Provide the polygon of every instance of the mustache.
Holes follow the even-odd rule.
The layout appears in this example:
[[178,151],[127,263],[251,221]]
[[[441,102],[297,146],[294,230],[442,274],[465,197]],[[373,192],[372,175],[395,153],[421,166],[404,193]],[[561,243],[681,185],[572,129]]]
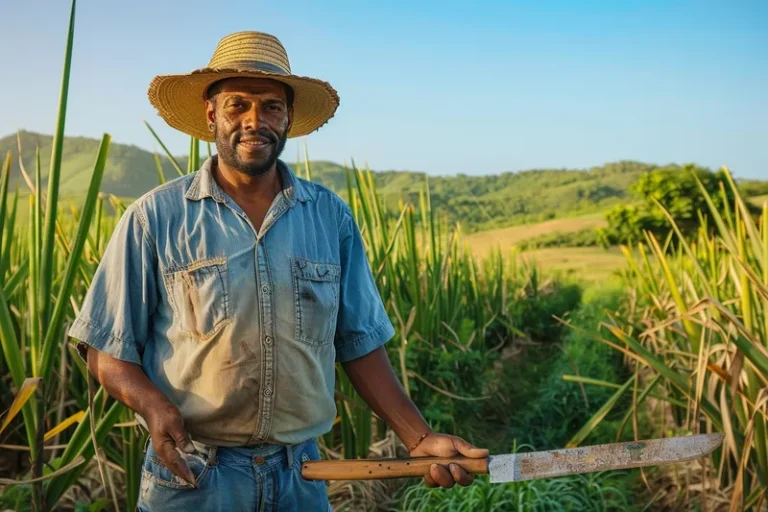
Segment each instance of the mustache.
[[244,133],[236,133],[234,143],[236,144],[240,142],[242,138],[247,137],[251,137],[258,136],[264,138],[268,140],[272,143],[277,143],[279,140],[278,136],[273,132],[264,128],[259,130],[248,131]]

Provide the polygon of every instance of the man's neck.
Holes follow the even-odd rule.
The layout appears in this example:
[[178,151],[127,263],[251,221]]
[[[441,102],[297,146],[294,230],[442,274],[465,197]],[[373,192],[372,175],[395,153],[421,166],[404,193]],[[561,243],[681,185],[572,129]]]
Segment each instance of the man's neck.
[[224,192],[238,202],[271,202],[281,189],[281,181],[276,162],[265,174],[258,176],[251,176],[231,168],[217,160],[213,168],[213,177]]

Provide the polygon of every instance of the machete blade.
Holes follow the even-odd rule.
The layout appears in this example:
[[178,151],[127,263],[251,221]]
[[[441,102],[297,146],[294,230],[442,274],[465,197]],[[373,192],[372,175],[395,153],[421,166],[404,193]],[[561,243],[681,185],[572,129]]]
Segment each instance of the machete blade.
[[537,452],[497,455],[490,456],[488,466],[491,482],[496,483],[511,482],[554,477],[599,471],[634,468],[667,464],[691,460],[707,455],[719,446],[725,435],[717,433],[659,439],[598,445]]

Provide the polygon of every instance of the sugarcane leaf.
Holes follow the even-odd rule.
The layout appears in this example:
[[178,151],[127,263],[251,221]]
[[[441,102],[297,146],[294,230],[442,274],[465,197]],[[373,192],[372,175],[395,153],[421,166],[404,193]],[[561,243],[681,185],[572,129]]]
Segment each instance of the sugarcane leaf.
[[75,423],[79,423],[82,419],[84,417],[85,411],[78,411],[78,412],[70,416],[54,427],[44,434],[44,441],[46,442],[54,438],[58,434],[64,431],[70,426]]
[[169,160],[180,176],[184,176],[185,174],[176,160],[159,137],[149,124],[148,122],[144,121],[144,123],[151,133],[155,139],[160,145],[164,151]]
[[33,478],[22,480],[16,480],[0,478],[0,484],[9,485],[24,485],[51,479],[62,476],[85,463],[86,462],[85,458],[80,456],[68,464],[52,472],[37,478]]
[[566,446],[568,448],[576,447],[584,440],[615,406],[623,395],[632,384],[634,380],[634,376],[632,376],[620,387],[582,427],[568,442]]
[[52,143],[50,169],[47,180],[48,186],[45,211],[45,223],[42,241],[42,252],[40,266],[40,289],[39,296],[44,300],[40,307],[44,326],[49,316],[49,303],[47,299],[50,295],[52,284],[54,255],[55,231],[59,194],[59,185],[61,177],[61,168],[67,107],[75,23],[76,0],[72,0],[65,52],[64,66],[62,77],[57,121]]
[[99,189],[107,160],[111,138],[108,134],[104,134],[98,152],[90,185],[80,219],[76,236],[69,256],[52,317],[48,326],[44,342],[40,374],[45,379],[49,375],[53,359],[53,355],[56,351],[55,343],[61,336],[60,329],[69,306],[69,300],[76,275],[79,269],[82,253],[89,231],[98,198]]
[[0,435],[10,423],[22,409],[27,402],[33,395],[42,379],[41,378],[25,378],[15,397],[8,412],[0,426]]

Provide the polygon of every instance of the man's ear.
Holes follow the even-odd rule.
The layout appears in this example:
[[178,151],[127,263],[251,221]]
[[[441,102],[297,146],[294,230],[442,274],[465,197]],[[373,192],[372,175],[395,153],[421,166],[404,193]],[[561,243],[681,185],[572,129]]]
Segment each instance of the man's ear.
[[286,134],[291,129],[293,121],[294,112],[294,108],[295,107],[291,106],[288,111],[288,124],[286,128]]
[[205,104],[206,112],[206,119],[208,127],[210,131],[214,131],[215,125],[215,106],[214,102],[210,100],[206,100]]

